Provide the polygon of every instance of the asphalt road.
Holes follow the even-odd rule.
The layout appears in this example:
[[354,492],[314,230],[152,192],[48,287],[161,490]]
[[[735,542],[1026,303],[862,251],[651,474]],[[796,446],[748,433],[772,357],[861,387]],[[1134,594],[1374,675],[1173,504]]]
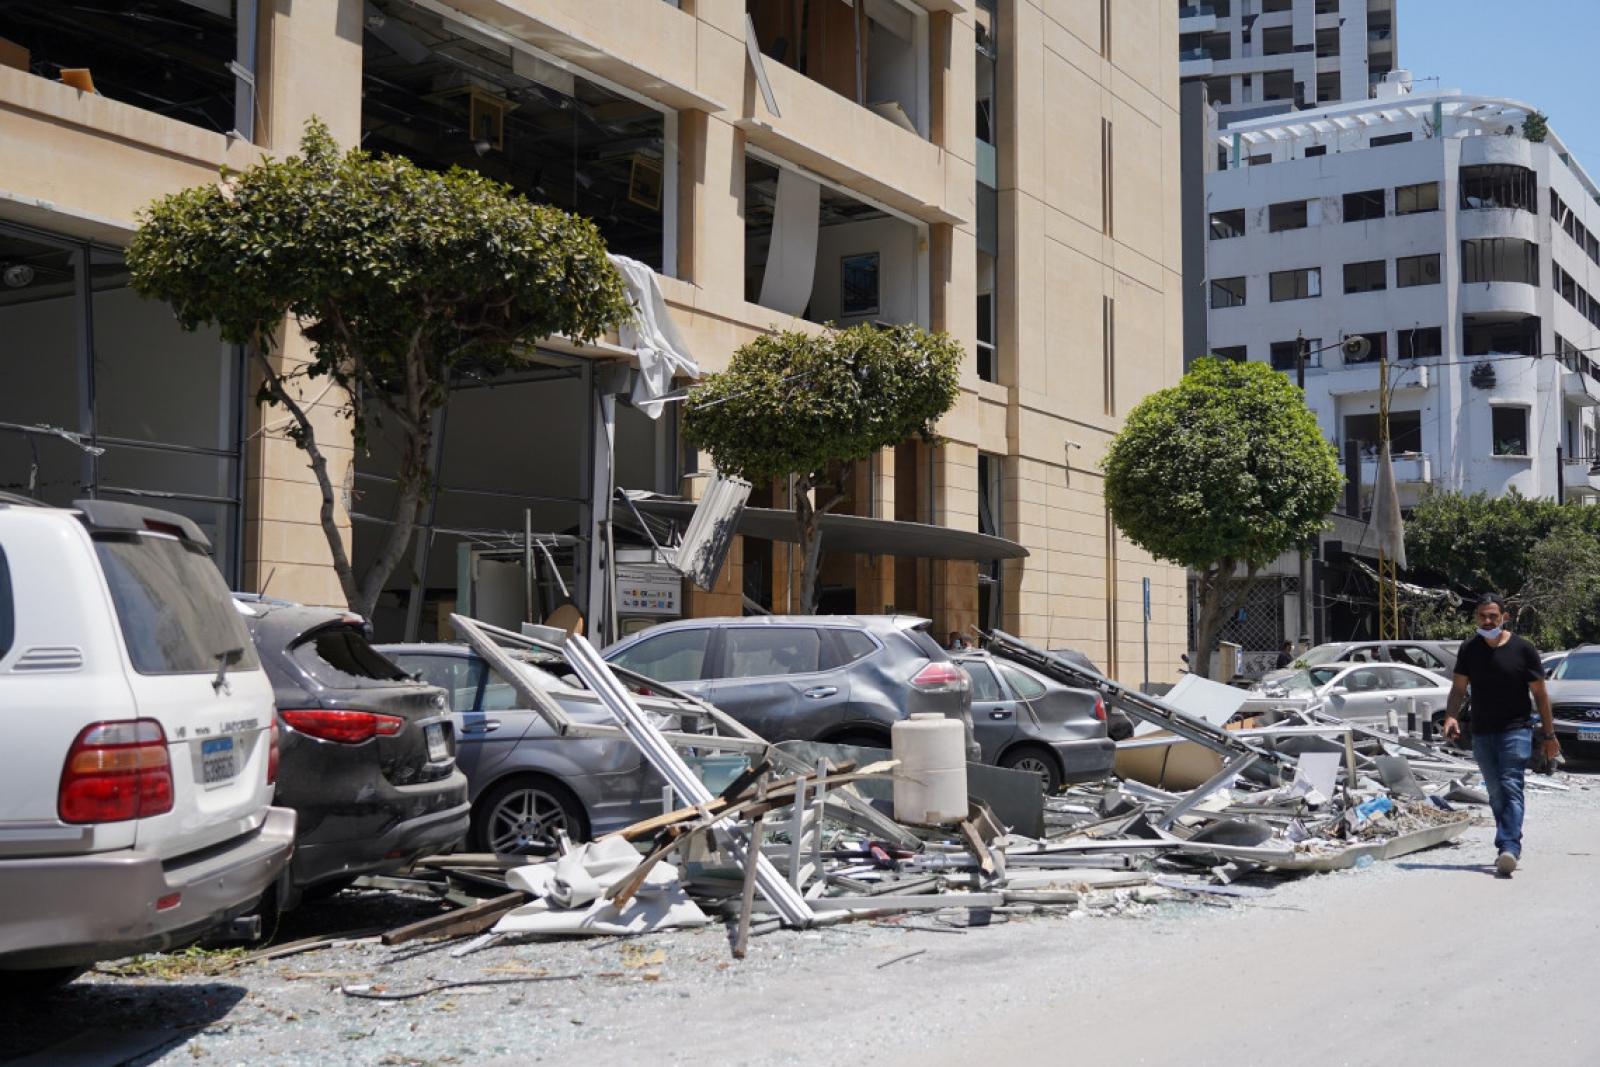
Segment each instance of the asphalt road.
[[[506,945],[454,959],[446,950],[359,944],[177,981],[97,974],[40,1003],[0,1009],[0,1062],[19,1054],[50,1064],[578,1064],[589,1067],[661,1064],[929,1065],[1098,1063],[1246,1067],[1256,1064],[1584,1065],[1600,1064],[1600,1037],[1586,1009],[1600,951],[1600,920],[1587,900],[1600,851],[1600,778],[1590,776],[1565,795],[1534,794],[1530,807],[1526,864],[1511,881],[1492,877],[1489,827],[1475,826],[1461,843],[1364,869],[1284,881],[1258,900],[1125,907],[1011,921],[962,932],[854,925],[757,937],[746,961],[732,961],[721,927],[627,939]],[[346,894],[295,921],[337,930],[402,920],[421,905],[382,894]],[[463,989],[390,1004],[342,995],[340,985],[367,982],[403,991],[445,981],[542,975],[571,979]]]

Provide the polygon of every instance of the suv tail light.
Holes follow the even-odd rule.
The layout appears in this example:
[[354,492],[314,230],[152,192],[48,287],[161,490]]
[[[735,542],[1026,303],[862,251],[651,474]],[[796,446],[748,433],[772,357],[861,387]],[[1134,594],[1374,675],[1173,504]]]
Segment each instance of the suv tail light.
[[67,755],[58,792],[58,813],[63,822],[79,824],[123,821],[160,815],[173,809],[174,789],[166,738],[160,724],[152,719],[92,723],[79,733]]
[[275,716],[271,722],[269,733],[269,746],[266,779],[268,785],[274,784],[278,773],[281,752],[280,729]]
[[297,731],[322,740],[346,744],[359,744],[378,736],[388,737],[398,735],[405,726],[405,720],[394,716],[361,711],[312,709],[308,710],[286,710],[279,713],[284,722]]
[[969,687],[969,679],[965,671],[955,663],[948,661],[930,661],[911,679],[910,684],[920,690],[927,692],[965,692]]
[[1106,707],[1103,697],[1096,693],[1096,698],[1094,708],[1094,716],[1097,721],[1105,722],[1107,718]]

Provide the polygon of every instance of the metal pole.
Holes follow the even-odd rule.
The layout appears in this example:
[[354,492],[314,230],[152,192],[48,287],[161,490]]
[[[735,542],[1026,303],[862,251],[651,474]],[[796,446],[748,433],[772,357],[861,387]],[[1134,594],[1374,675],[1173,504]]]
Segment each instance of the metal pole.
[[1149,624],[1151,616],[1151,587],[1149,577],[1143,577],[1143,602],[1142,625],[1143,647],[1143,688],[1147,693],[1150,688],[1149,649]]
[[[1389,558],[1380,541],[1378,559],[1378,604],[1379,608],[1378,635],[1380,640],[1399,639],[1397,583],[1395,561]],[[1386,353],[1379,352],[1379,403],[1378,420],[1380,461],[1389,454],[1390,438],[1388,377]],[[1378,507],[1375,499],[1374,510]]]
[[[1306,641],[1312,632],[1311,565],[1311,553],[1305,544],[1300,547],[1298,573],[1299,641]],[[1302,333],[1297,333],[1296,356],[1296,383],[1304,398],[1306,366],[1309,356],[1309,344]]]
[[1556,497],[1558,505],[1565,504],[1564,471],[1564,453],[1562,445],[1557,444],[1556,449]]

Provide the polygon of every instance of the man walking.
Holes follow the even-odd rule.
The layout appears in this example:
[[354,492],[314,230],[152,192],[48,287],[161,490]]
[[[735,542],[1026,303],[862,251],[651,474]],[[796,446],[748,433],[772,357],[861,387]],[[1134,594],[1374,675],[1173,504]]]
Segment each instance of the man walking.
[[1540,720],[1539,740],[1544,756],[1553,761],[1560,753],[1539,653],[1529,641],[1506,630],[1504,602],[1497,594],[1484,594],[1475,608],[1476,635],[1464,642],[1459,651],[1443,726],[1444,735],[1453,741],[1461,735],[1458,714],[1470,684],[1472,703],[1472,746],[1495,817],[1496,873],[1509,878],[1520,858],[1524,807],[1524,771],[1532,756],[1534,740],[1531,712],[1536,705]]

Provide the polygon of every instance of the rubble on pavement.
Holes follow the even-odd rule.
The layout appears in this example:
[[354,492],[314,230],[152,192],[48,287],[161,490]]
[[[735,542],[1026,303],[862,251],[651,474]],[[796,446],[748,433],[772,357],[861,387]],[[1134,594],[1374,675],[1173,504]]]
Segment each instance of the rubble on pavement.
[[[633,700],[580,638],[563,638],[573,666],[671,786],[682,806],[543,860],[477,855],[433,857],[390,886],[428,892],[462,908],[385,935],[395,945],[420,937],[468,940],[454,954],[528,937],[623,936],[724,921],[735,957],[742,957],[753,937],[782,926],[801,929],[857,920],[936,930],[977,925],[1015,913],[1115,914],[1175,900],[1223,906],[1269,894],[1276,878],[1361,867],[1455,840],[1474,821],[1470,798],[1481,796],[1475,765],[1430,739],[1335,719],[1313,706],[1276,715],[1252,708],[1243,722],[1221,723],[1127,688],[999,632],[984,635],[986,648],[1072,685],[1097,689],[1109,704],[1159,729],[1155,742],[1187,745],[1210,758],[1207,780],[1181,792],[1117,776],[1040,799],[1042,835],[1014,834],[976,794],[965,817],[948,826],[910,826],[892,820],[887,797],[900,764],[883,751],[822,745],[770,746],[708,707],[705,722],[669,732],[628,706]],[[719,795],[710,795],[674,750],[744,753],[749,767]],[[515,640],[517,635],[457,619],[476,648]],[[1530,779],[1530,787],[1566,788],[1555,776]],[[1149,731],[1122,744],[1152,744]]]

